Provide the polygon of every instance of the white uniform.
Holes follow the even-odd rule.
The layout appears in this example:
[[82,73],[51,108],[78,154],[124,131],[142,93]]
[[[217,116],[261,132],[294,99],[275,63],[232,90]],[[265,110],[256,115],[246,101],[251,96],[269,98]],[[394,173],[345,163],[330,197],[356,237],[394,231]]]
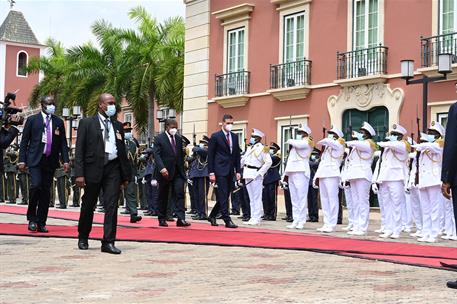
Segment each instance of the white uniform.
[[324,225],[321,230],[324,232],[331,232],[336,229],[339,207],[339,186],[341,174],[340,169],[341,164],[344,154],[344,140],[342,139],[337,140],[326,138],[317,143],[325,147],[320,160],[319,166],[315,174],[314,180],[319,180],[319,189],[322,209],[324,216]]
[[364,234],[367,232],[369,220],[369,205],[370,187],[372,179],[372,169],[371,169],[374,153],[376,146],[374,142],[370,139],[357,141],[357,140],[347,142],[348,147],[352,148],[346,160],[346,168],[344,176],[344,181],[349,180],[354,214],[354,225],[352,233],[356,235]]
[[308,199],[307,201],[310,175],[309,158],[313,149],[313,142],[308,138],[304,138],[300,140],[291,139],[286,142],[292,147],[288,157],[287,163],[284,174],[288,177],[289,188],[291,199],[294,223],[290,227],[304,228],[302,226],[306,223],[307,217]]
[[347,178],[348,158],[347,156],[344,160],[343,166],[341,172],[341,184],[344,190],[344,191],[346,206],[348,213],[348,225],[342,230],[351,231],[352,231],[354,227],[354,219],[355,219],[353,203],[352,202],[352,196],[351,192],[350,185],[348,182],[346,185]]
[[407,187],[409,191],[412,218],[414,222],[416,228],[416,232],[411,236],[417,236],[422,237],[421,233],[422,231],[422,215],[420,201],[420,193],[418,188],[416,184],[417,160],[417,152],[413,152],[409,154],[409,158],[411,163],[411,168]]
[[420,241],[435,242],[440,230],[440,204],[442,203],[441,184],[441,173],[443,149],[443,140],[439,140],[432,143],[422,143],[415,146],[416,150],[420,152],[419,163],[419,182],[418,186],[420,191],[421,205],[423,224],[422,235],[424,236],[418,240]]
[[241,159],[241,165],[243,168],[243,177],[247,183],[246,187],[249,195],[251,212],[251,219],[249,224],[259,224],[261,220],[261,216],[263,215],[262,192],[263,188],[263,178],[265,174],[271,166],[272,160],[269,153],[269,148],[267,151],[262,143],[257,143],[253,146],[249,147]]
[[[374,232],[383,233],[384,233],[387,226],[387,221],[386,210],[384,209],[384,205],[382,199],[383,198],[382,191],[385,189],[379,188],[378,187],[377,193],[374,193],[377,195],[379,208],[380,208],[381,224],[380,228]],[[380,153],[376,162],[375,169],[373,173],[373,177],[372,182],[373,184],[377,184],[377,178],[379,175],[380,157]],[[379,151],[375,152],[378,153]]]
[[409,159],[410,145],[405,141],[392,141],[390,142],[381,142],[377,144],[385,149],[384,150],[381,156],[382,161],[380,162],[379,173],[377,178],[377,182],[380,186],[380,193],[382,196],[383,208],[386,213],[386,225],[384,234],[380,237],[385,237],[398,238],[402,230],[402,205],[405,204],[405,183],[409,178],[407,163]]

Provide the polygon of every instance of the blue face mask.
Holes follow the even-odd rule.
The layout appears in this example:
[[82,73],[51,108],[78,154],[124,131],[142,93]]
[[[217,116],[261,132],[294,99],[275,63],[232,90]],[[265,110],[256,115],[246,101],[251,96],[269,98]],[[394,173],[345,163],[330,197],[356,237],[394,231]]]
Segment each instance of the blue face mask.
[[389,141],[393,142],[398,141],[398,136],[394,135],[390,135],[388,138]]
[[361,141],[365,138],[363,138],[363,134],[358,132],[354,132],[354,135],[357,140]]
[[427,134],[427,138],[428,142],[433,143],[435,140],[435,135],[429,134]]
[[328,139],[332,139],[333,140],[334,139],[334,135],[330,134],[328,134]]
[[105,112],[108,117],[111,117],[115,115],[116,113],[116,106],[114,105],[108,105],[107,107],[107,111]]
[[256,143],[256,142],[255,138],[251,137],[249,142],[251,145],[255,145]]
[[125,139],[129,140],[133,138],[133,136],[131,132],[126,132],[125,135]]
[[46,105],[46,109],[45,110],[46,114],[50,114],[51,115],[55,113],[55,105]]

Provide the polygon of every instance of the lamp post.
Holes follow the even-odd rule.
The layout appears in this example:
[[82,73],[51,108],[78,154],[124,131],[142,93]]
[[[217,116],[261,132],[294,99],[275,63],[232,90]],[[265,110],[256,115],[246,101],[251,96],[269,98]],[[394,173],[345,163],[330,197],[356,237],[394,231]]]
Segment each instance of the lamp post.
[[[160,109],[158,109],[156,114],[156,118],[159,122],[160,123],[164,123],[167,119],[176,118],[176,110],[172,108],[165,107]],[[160,129],[162,129],[161,127]]]
[[423,132],[426,132],[428,125],[427,121],[428,91],[428,83],[447,79],[447,74],[452,71],[452,54],[444,53],[438,55],[438,71],[442,76],[429,77],[425,75],[422,76],[422,78],[414,79],[414,60],[401,60],[401,78],[405,80],[407,85],[414,84],[423,84],[422,100],[422,109],[423,113],[422,120],[422,124]]
[[[62,109],[62,117],[66,120],[64,121],[69,121],[69,138],[68,140],[70,148],[70,150],[72,145],[73,121],[78,119],[81,115],[81,110],[80,106],[73,106],[72,109],[66,107]],[[75,130],[76,128],[78,126],[75,126]]]

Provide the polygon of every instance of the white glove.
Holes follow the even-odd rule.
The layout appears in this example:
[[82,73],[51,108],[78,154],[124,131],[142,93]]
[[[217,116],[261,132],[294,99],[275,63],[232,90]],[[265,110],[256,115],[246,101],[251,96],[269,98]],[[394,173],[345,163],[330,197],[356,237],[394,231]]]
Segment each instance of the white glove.
[[316,179],[313,179],[312,183],[312,187],[315,189],[318,189],[319,188],[317,184],[316,183]]
[[134,183],[137,184],[138,184],[138,178],[136,175],[134,178]]
[[374,194],[378,194],[379,188],[378,190],[378,185],[375,183],[373,183],[371,189],[372,187],[372,190]]
[[191,186],[193,186],[193,181],[191,179],[187,179],[187,183]]
[[141,181],[142,184],[146,184],[146,179],[143,177]]
[[152,181],[151,179],[151,186],[156,187],[158,186],[158,184],[157,180],[153,179]]

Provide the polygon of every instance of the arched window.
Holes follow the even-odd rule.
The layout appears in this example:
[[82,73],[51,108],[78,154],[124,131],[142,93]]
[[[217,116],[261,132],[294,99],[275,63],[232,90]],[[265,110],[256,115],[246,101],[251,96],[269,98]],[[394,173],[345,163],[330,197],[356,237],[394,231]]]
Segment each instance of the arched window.
[[17,76],[19,76],[26,77],[27,75],[26,69],[28,61],[28,56],[26,52],[24,51],[20,51],[17,56]]

